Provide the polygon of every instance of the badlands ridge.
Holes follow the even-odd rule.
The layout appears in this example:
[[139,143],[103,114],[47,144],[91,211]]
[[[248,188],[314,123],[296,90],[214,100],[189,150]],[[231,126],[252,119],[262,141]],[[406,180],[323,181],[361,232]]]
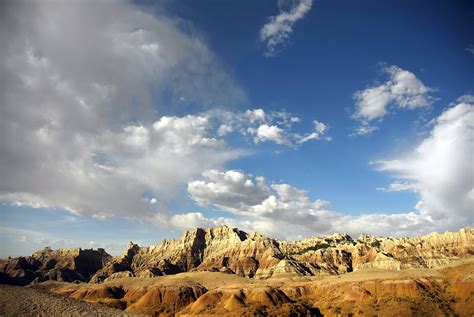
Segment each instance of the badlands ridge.
[[0,261],[0,283],[26,286],[37,291],[45,291],[93,303],[99,303],[131,313],[141,313],[149,315],[236,315],[327,316],[406,315],[471,316],[474,312],[474,228],[464,228],[457,232],[435,233],[413,238],[383,238],[363,235],[356,239],[344,234],[336,234],[326,237],[314,237],[299,241],[279,241],[257,233],[247,233],[235,228],[223,227],[187,231],[177,240],[165,240],[159,245],[143,247],[130,243],[123,255],[112,257],[103,250],[62,249],[54,250],[47,248],[28,257],[9,258]]

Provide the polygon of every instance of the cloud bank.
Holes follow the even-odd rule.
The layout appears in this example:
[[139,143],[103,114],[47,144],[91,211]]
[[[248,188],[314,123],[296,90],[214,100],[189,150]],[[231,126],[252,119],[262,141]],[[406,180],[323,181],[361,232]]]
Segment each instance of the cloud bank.
[[210,208],[224,212],[224,217],[207,217],[201,213],[192,212],[176,215],[170,219],[169,225],[182,229],[190,229],[197,226],[205,227],[225,224],[238,227],[250,231],[257,231],[283,239],[297,239],[320,234],[329,234],[335,232],[346,232],[356,236],[362,232],[374,234],[384,234],[388,231],[396,235],[410,235],[422,233],[435,227],[430,218],[415,211],[401,214],[394,214],[374,213],[358,215],[350,215],[331,210],[329,201],[321,199],[311,199],[308,192],[285,183],[272,183],[259,176],[252,176],[239,171],[232,170],[224,171],[210,170],[203,173],[203,179],[193,181],[188,184],[188,191],[191,198],[203,207]]
[[[2,108],[0,118],[0,200],[19,207],[61,209],[102,219],[113,216],[145,218],[161,213],[167,214],[167,205],[189,181],[208,169],[223,169],[226,163],[249,153],[245,150],[232,148],[224,138],[234,132],[249,139],[253,143],[271,142],[296,147],[291,125],[299,120],[287,112],[266,113],[261,109],[242,111],[207,110],[206,105],[232,104],[244,99],[243,93],[219,65],[219,61],[199,38],[181,29],[179,23],[162,15],[153,15],[126,1],[37,2],[7,1],[1,4],[1,22],[2,54],[0,60]],[[184,103],[203,105],[197,114],[180,116],[164,115],[165,111],[182,109]]]
[[186,117],[162,123],[166,132],[152,126],[159,112],[177,105],[179,98],[204,105],[210,100],[232,103],[244,95],[221,68],[217,60],[201,40],[181,30],[178,24],[164,16],[155,16],[125,1],[28,2],[24,1],[2,1],[1,22],[2,53],[0,61],[2,105],[0,119],[0,180],[0,196],[2,200],[21,206],[60,208],[75,212],[91,214],[101,218],[116,214],[129,216],[149,210],[145,192],[156,194],[159,201],[169,197],[179,184],[186,183],[191,175],[199,175],[202,167],[215,168],[243,154],[226,146],[224,142],[207,137],[205,130],[206,120],[199,117]]
[[420,214],[428,217],[450,228],[471,225],[473,221],[474,187],[474,96],[464,96],[432,122],[434,126],[429,136],[420,143],[413,151],[393,160],[373,162],[380,171],[391,172],[397,180],[389,186],[390,191],[410,190],[419,194],[421,198],[416,207]]

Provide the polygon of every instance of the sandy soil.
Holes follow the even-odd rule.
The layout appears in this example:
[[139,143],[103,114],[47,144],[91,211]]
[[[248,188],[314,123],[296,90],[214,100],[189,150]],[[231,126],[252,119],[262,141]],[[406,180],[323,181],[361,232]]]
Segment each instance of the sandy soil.
[[128,313],[99,304],[94,304],[65,297],[53,294],[40,290],[31,288],[6,285],[0,285],[0,316],[79,316],[142,316],[144,315]]

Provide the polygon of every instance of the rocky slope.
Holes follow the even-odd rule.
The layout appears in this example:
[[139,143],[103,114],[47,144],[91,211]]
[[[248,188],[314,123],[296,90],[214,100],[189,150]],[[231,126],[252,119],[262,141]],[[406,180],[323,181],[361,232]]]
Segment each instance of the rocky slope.
[[371,268],[377,268],[397,270],[412,268],[432,268],[447,264],[455,260],[474,254],[474,228],[464,228],[457,232],[435,233],[420,237],[406,238],[381,238],[363,235],[356,240],[347,235],[335,234],[329,237],[311,238],[300,241],[280,241],[266,237],[258,233],[246,233],[238,229],[223,226],[218,228],[203,229],[199,228],[192,231],[186,231],[179,239],[161,242],[158,246],[143,247],[130,243],[124,255],[115,258],[92,277],[91,282],[99,282],[109,279],[126,276],[151,277],[193,271],[218,271],[253,278],[267,278],[275,275],[291,273],[308,276],[339,274]]
[[34,285],[61,295],[94,303],[101,303],[133,313],[142,313],[154,316],[291,316],[467,316],[471,317],[474,313],[474,258],[469,257],[438,269],[411,269],[396,271],[391,270],[367,269],[336,276],[309,277],[289,275],[264,279],[253,279],[216,272],[191,272],[146,279],[125,277],[98,283],[77,284],[56,282],[52,281]]
[[220,227],[187,231],[177,240],[165,240],[160,244],[143,248],[131,242],[123,255],[111,258],[104,250],[63,249],[54,251],[48,248],[29,257],[22,257],[0,261],[0,282],[24,285],[34,281],[52,280],[101,282],[126,277],[141,277],[146,278],[195,271],[217,271],[252,278],[265,278],[288,274],[307,276],[336,275],[354,271],[378,268],[396,270],[412,268],[434,268],[474,254],[474,228],[464,228],[457,232],[435,233],[419,237],[405,238],[383,238],[362,235],[356,240],[345,234],[336,234],[326,237],[315,237],[299,241],[280,241],[266,237],[258,233],[246,233],[236,228]]
[[54,280],[71,282],[76,281],[89,281],[92,275],[102,268],[105,264],[110,262],[112,258],[104,249],[93,250],[91,249],[65,249],[53,250],[47,247],[43,250],[35,252],[32,256],[12,258],[0,261],[0,283],[19,285],[26,285],[32,282],[40,282],[46,280]]

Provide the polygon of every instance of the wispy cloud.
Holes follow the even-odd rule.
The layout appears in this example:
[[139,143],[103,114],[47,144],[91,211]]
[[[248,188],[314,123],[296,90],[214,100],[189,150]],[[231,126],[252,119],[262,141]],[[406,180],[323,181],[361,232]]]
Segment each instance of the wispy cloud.
[[260,31],[260,40],[265,43],[266,47],[265,56],[270,57],[276,55],[280,47],[285,45],[293,31],[294,24],[305,16],[312,6],[312,0],[300,0],[296,1],[278,1],[280,11],[278,15],[270,17],[267,22]]
[[473,55],[474,55],[474,45],[469,45],[465,50]]

